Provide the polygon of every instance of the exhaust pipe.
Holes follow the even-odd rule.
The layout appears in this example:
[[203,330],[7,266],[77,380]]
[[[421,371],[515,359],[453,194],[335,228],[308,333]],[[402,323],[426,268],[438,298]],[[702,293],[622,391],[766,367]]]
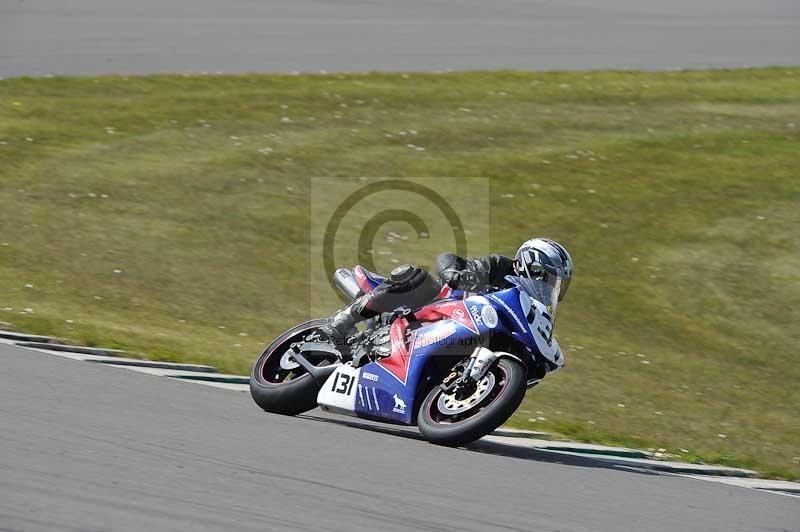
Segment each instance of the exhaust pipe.
[[354,300],[359,296],[363,294],[351,270],[344,268],[338,268],[333,276],[333,280],[336,287],[350,300]]

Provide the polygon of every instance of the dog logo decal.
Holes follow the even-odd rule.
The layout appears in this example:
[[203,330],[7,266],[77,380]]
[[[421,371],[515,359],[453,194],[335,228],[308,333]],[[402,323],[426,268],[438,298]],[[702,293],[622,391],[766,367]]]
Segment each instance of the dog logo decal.
[[405,402],[400,398],[399,398],[397,394],[393,394],[394,403],[393,412],[399,413],[401,414],[405,414],[406,406]]

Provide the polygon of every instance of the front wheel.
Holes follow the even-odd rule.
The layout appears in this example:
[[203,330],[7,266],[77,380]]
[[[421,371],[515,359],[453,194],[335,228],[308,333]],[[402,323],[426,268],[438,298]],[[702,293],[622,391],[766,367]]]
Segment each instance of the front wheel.
[[526,389],[526,370],[520,362],[507,358],[500,358],[468,394],[444,394],[440,387],[435,387],[426,397],[420,407],[417,418],[419,430],[425,439],[436,444],[448,446],[458,446],[474,441],[493,431],[507,420],[519,406],[525,395]]

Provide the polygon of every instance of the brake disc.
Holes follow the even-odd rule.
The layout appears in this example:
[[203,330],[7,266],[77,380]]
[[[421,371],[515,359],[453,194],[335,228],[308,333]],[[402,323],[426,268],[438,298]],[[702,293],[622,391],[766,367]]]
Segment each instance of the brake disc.
[[448,415],[454,415],[462,413],[474,407],[487,397],[494,387],[496,381],[493,373],[489,372],[476,383],[475,391],[470,395],[462,399],[458,399],[454,393],[450,394],[441,394],[437,402],[437,407],[441,413]]

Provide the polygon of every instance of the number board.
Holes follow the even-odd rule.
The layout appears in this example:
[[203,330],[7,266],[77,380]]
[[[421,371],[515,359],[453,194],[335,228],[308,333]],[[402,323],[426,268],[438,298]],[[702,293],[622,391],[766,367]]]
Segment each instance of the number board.
[[326,406],[336,410],[343,410],[351,412],[355,410],[355,403],[359,377],[361,370],[354,368],[348,364],[345,364],[340,366],[327,380],[319,392],[318,397],[318,403],[322,406]]

